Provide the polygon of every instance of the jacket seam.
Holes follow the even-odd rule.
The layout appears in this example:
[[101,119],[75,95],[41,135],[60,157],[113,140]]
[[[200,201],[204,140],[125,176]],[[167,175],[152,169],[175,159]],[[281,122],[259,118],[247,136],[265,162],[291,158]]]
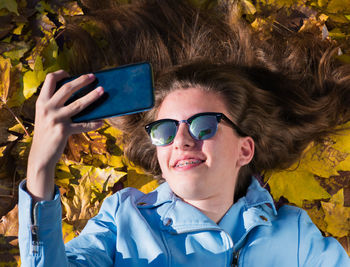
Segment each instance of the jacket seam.
[[297,266],[300,266],[300,244],[301,236],[300,238],[301,234],[301,210],[299,210],[298,213],[298,238],[297,247],[298,245],[297,254]]
[[171,254],[169,248],[166,241],[165,235],[165,231],[161,229],[160,230],[160,231],[163,243],[166,250],[167,256],[166,258],[168,262],[167,261],[167,266],[170,267],[171,267],[171,261],[172,263]]

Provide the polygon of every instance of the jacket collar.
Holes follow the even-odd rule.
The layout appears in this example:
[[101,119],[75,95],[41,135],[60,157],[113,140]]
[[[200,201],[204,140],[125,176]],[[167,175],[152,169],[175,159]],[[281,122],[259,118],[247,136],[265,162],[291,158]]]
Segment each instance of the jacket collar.
[[195,231],[206,230],[226,231],[231,237],[237,249],[244,243],[245,238],[250,231],[257,226],[262,225],[270,226],[273,219],[277,214],[273,199],[267,190],[260,185],[256,178],[253,177],[251,184],[248,189],[247,194],[236,202],[227,212],[218,224],[214,222],[196,208],[184,202],[175,195],[171,190],[167,182],[160,185],[157,189],[142,197],[137,201],[137,205],[140,209],[144,209],[158,207],[157,211],[161,217],[163,229],[176,234]]
[[[274,215],[277,216],[277,211],[273,200],[269,192],[264,188],[263,188],[255,177],[252,177],[252,182],[248,188],[246,196],[241,199],[245,199],[245,204],[247,209],[265,204],[267,204],[272,210]],[[137,205],[144,208],[152,208],[161,205],[165,203],[174,201],[179,198],[172,192],[167,182],[164,182],[153,191],[143,196],[137,201]]]

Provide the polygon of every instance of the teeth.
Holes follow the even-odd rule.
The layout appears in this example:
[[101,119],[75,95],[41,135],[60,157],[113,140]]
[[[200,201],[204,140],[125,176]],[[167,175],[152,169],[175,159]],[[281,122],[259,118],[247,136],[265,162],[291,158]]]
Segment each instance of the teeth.
[[200,160],[190,160],[186,161],[180,161],[177,165],[176,163],[176,167],[181,167],[191,164],[197,164],[203,162]]

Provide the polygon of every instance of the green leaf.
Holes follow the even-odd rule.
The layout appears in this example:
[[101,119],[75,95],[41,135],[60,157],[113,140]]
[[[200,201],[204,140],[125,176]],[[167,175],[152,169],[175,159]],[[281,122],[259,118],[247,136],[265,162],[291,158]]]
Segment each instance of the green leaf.
[[350,12],[350,1],[348,0],[331,0],[328,2],[327,11],[331,13],[336,14],[347,12]]
[[329,36],[333,38],[345,38],[345,33],[340,30],[342,29],[336,28],[334,30],[333,28],[330,32],[329,30]]
[[12,44],[16,46],[11,50],[3,53],[4,56],[11,59],[13,61],[17,61],[17,63],[30,48],[30,44],[23,41],[20,42],[14,43]]
[[19,14],[17,8],[18,8],[17,3],[17,1],[15,0],[0,0],[0,11],[3,8],[7,9],[8,11],[16,13],[18,16]]

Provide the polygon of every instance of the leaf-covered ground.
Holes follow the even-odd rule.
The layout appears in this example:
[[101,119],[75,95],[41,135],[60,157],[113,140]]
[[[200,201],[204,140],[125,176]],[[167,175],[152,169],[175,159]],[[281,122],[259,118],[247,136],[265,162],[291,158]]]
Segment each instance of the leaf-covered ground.
[[[56,2],[13,0],[0,0],[0,202],[0,266],[17,266],[19,262],[17,210],[17,189],[19,182],[25,178],[26,163],[34,127],[34,105],[38,88],[47,73],[62,68],[68,69],[66,58],[70,51],[60,51],[55,39],[65,25],[66,18],[83,15],[83,10],[78,1],[63,1],[59,6]],[[121,134],[118,130],[106,125],[95,132],[72,136],[56,170],[56,182],[62,192],[63,214],[63,231],[65,243],[80,233],[88,219],[96,214],[104,198],[116,191],[128,186],[133,186],[145,192],[153,190],[157,185],[156,181],[144,174],[141,169],[130,165],[122,155]],[[334,236],[340,241],[350,255],[350,130],[339,136],[331,136],[323,144],[315,146],[311,145],[300,162],[287,171],[265,174],[265,182],[277,202],[289,203],[306,209],[313,220],[326,236]],[[321,29],[324,38],[328,38],[345,45],[344,53],[339,57],[350,63],[349,45],[350,31],[350,0],[296,0],[264,0],[260,1],[240,0],[239,4],[243,18],[257,31],[275,28],[286,28],[296,31],[302,31],[305,27],[316,26]],[[287,20],[279,20],[279,12],[281,7],[297,9],[299,13],[291,13]],[[196,4],[202,4],[202,0],[191,0]]]

